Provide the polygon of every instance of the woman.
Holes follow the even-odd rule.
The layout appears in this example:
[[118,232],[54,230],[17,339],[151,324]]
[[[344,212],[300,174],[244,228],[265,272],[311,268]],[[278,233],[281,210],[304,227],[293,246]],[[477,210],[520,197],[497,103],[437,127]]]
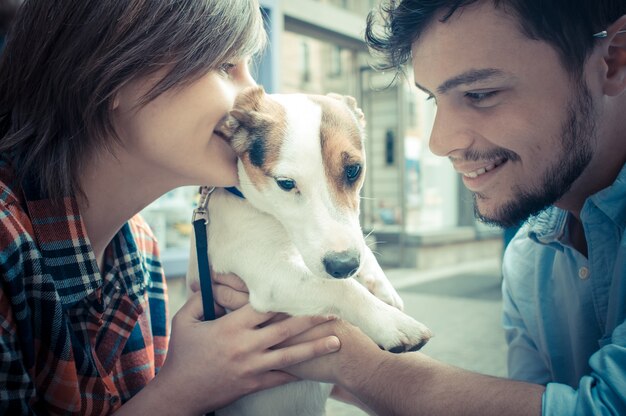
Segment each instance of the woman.
[[3,358],[0,370],[0,414],[50,413],[55,414],[159,413],[196,414],[214,410],[248,393],[292,381],[294,377],[277,370],[338,349],[337,338],[321,335],[288,347],[276,348],[290,335],[303,333],[323,322],[326,318],[291,318],[280,320],[245,307],[212,322],[203,322],[200,295],[194,295],[174,318],[168,351],[167,294],[154,236],[137,213],[167,191],[185,185],[231,186],[237,182],[235,157],[228,145],[212,133],[215,126],[228,112],[238,91],[255,83],[248,72],[248,58],[262,47],[265,37],[258,4],[252,0],[62,0],[52,1],[25,1],[17,15],[0,63],[0,177],[2,217],[0,221],[0,352]]

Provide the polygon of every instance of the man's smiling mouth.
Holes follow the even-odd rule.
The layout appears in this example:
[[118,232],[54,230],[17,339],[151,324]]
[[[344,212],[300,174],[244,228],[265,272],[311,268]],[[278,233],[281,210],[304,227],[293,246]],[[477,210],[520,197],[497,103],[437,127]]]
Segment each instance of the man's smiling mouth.
[[506,159],[501,159],[494,161],[486,166],[477,169],[472,171],[466,172],[459,172],[465,177],[474,179],[494,169],[499,166],[505,162],[506,162]]

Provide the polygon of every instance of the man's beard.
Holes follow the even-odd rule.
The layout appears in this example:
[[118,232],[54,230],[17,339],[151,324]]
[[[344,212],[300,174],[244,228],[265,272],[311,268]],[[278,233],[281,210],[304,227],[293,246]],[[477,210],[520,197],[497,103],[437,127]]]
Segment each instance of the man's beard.
[[[571,187],[574,181],[580,176],[591,160],[593,155],[593,150],[591,144],[596,134],[595,117],[595,111],[592,98],[588,89],[583,81],[579,81],[576,95],[568,103],[567,117],[561,128],[561,152],[556,158],[555,162],[546,171],[540,186],[529,189],[523,189],[519,186],[513,187],[513,192],[516,197],[501,207],[490,217],[479,213],[477,201],[482,195],[474,193],[474,211],[477,218],[485,223],[502,227],[508,227],[517,226],[530,217],[539,213],[559,200]],[[520,160],[517,155],[511,155],[513,160]],[[501,153],[511,153],[502,148]]]

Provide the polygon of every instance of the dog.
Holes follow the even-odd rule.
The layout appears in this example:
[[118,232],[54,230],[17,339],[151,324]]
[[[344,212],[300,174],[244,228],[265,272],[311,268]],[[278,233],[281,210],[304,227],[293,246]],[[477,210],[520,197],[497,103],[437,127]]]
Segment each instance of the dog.
[[[223,273],[232,272],[244,280],[249,290],[249,300],[254,309],[263,312],[282,312],[292,315],[335,315],[357,326],[382,348],[396,352],[418,349],[432,336],[428,328],[402,312],[403,302],[388,280],[365,241],[359,222],[360,192],[365,176],[364,116],[353,97],[337,95],[266,94],[262,87],[248,87],[237,96],[232,110],[215,132],[228,141],[238,156],[239,189],[245,200],[223,189],[215,189],[209,200],[208,251],[213,271]],[[332,386],[310,381],[300,381],[248,395],[215,413],[219,415],[317,416],[325,414],[325,404]],[[187,282],[188,287],[198,282],[197,262],[193,239]]]

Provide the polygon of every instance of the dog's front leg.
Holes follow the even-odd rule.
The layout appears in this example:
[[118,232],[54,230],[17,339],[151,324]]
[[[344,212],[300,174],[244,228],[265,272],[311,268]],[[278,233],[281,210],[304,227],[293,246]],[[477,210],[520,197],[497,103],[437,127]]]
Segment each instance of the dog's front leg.
[[303,270],[282,270],[288,274],[281,276],[275,275],[259,285],[249,282],[250,300],[254,308],[263,311],[279,311],[294,315],[318,315],[333,314],[357,326],[380,346],[389,350],[408,350],[424,344],[432,335],[427,327],[395,308],[377,298],[355,280],[350,278],[337,280],[316,277]]
[[365,250],[363,251],[362,266],[356,277],[358,281],[362,283],[372,294],[384,302],[403,311],[403,301],[385,274],[369,247],[365,247]]

